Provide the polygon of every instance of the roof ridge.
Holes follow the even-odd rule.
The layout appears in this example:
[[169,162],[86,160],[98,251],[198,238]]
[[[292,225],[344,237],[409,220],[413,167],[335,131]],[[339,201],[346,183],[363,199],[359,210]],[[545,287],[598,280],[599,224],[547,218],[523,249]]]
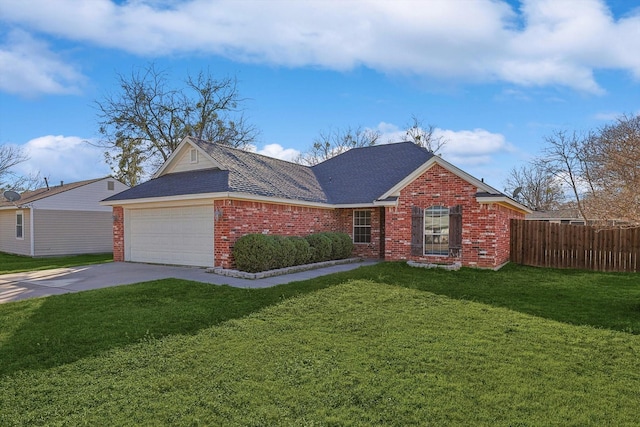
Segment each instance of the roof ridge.
[[219,148],[223,149],[230,150],[252,155],[258,157],[266,158],[271,161],[280,162],[295,166],[306,168],[310,168],[309,166],[294,162],[258,153],[254,151],[250,151],[235,147],[215,142],[203,140],[203,139],[194,137],[193,139],[196,143],[201,142],[207,145],[212,145]]

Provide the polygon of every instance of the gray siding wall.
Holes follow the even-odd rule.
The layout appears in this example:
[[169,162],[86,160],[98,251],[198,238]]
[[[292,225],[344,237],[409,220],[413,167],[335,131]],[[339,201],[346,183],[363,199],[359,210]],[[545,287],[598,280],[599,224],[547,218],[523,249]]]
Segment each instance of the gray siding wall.
[[112,212],[43,210],[36,209],[34,215],[34,227],[36,231],[34,244],[35,248],[35,256],[44,256],[91,253],[102,253],[113,252]]
[[[111,206],[103,206],[99,204],[100,201],[116,194],[128,188],[128,187],[112,178],[106,178],[101,180],[47,197],[45,197],[32,203],[35,209],[57,210],[94,211],[110,212],[112,210]],[[108,190],[108,181],[113,182],[114,190]]]
[[30,255],[30,231],[29,227],[30,221],[30,211],[27,209],[20,210],[23,214],[23,239],[16,239],[16,214],[17,210],[0,210],[0,251],[10,253],[24,255]]

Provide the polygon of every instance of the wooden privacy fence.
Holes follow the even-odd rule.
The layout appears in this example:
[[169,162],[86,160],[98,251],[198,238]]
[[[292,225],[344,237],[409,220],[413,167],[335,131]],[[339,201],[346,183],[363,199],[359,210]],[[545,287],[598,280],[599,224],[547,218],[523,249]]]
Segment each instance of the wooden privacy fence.
[[585,269],[601,271],[640,272],[640,229],[611,229],[599,230],[595,227],[565,224],[556,224],[540,221],[513,220],[511,222],[510,261],[520,264],[544,267]]

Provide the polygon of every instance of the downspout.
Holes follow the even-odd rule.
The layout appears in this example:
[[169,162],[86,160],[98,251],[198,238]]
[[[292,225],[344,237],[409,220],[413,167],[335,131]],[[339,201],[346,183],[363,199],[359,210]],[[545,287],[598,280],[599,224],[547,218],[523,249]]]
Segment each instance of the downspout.
[[30,256],[34,257],[35,255],[35,251],[34,220],[34,210],[33,206],[30,206],[30,223],[29,227],[30,239]]

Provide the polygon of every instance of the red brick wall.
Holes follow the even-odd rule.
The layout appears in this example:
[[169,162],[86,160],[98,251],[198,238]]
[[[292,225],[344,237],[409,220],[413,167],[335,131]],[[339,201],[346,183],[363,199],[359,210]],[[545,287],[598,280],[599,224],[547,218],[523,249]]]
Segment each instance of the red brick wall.
[[236,240],[245,234],[258,233],[280,235],[303,236],[318,232],[339,230],[336,210],[315,208],[247,201],[231,200],[214,201],[214,207],[223,211],[222,218],[214,224],[214,261],[216,266],[231,268],[233,264],[231,250]]
[[354,210],[366,210],[371,211],[371,243],[354,243],[354,256],[371,259],[375,259],[380,258],[380,208],[365,208],[361,209],[337,209],[338,227],[335,231],[347,233],[353,238],[353,214]]
[[124,214],[122,206],[114,206],[112,212],[113,218],[113,253],[114,261],[118,261],[120,262],[124,261]]
[[496,251],[496,261],[499,266],[508,262],[510,258],[510,219],[524,219],[525,215],[514,211],[503,206],[497,206],[497,219],[496,236],[497,240]]
[[[447,263],[462,262],[464,266],[486,267],[497,267],[508,260],[509,244],[509,218],[525,216],[495,204],[483,205],[477,203],[475,195],[477,191],[476,187],[436,164],[402,190],[396,207],[386,208],[385,260],[412,260],[428,262]],[[436,256],[411,256],[411,207],[416,206],[424,208],[438,205],[448,207],[462,204],[462,252],[460,257]]]

